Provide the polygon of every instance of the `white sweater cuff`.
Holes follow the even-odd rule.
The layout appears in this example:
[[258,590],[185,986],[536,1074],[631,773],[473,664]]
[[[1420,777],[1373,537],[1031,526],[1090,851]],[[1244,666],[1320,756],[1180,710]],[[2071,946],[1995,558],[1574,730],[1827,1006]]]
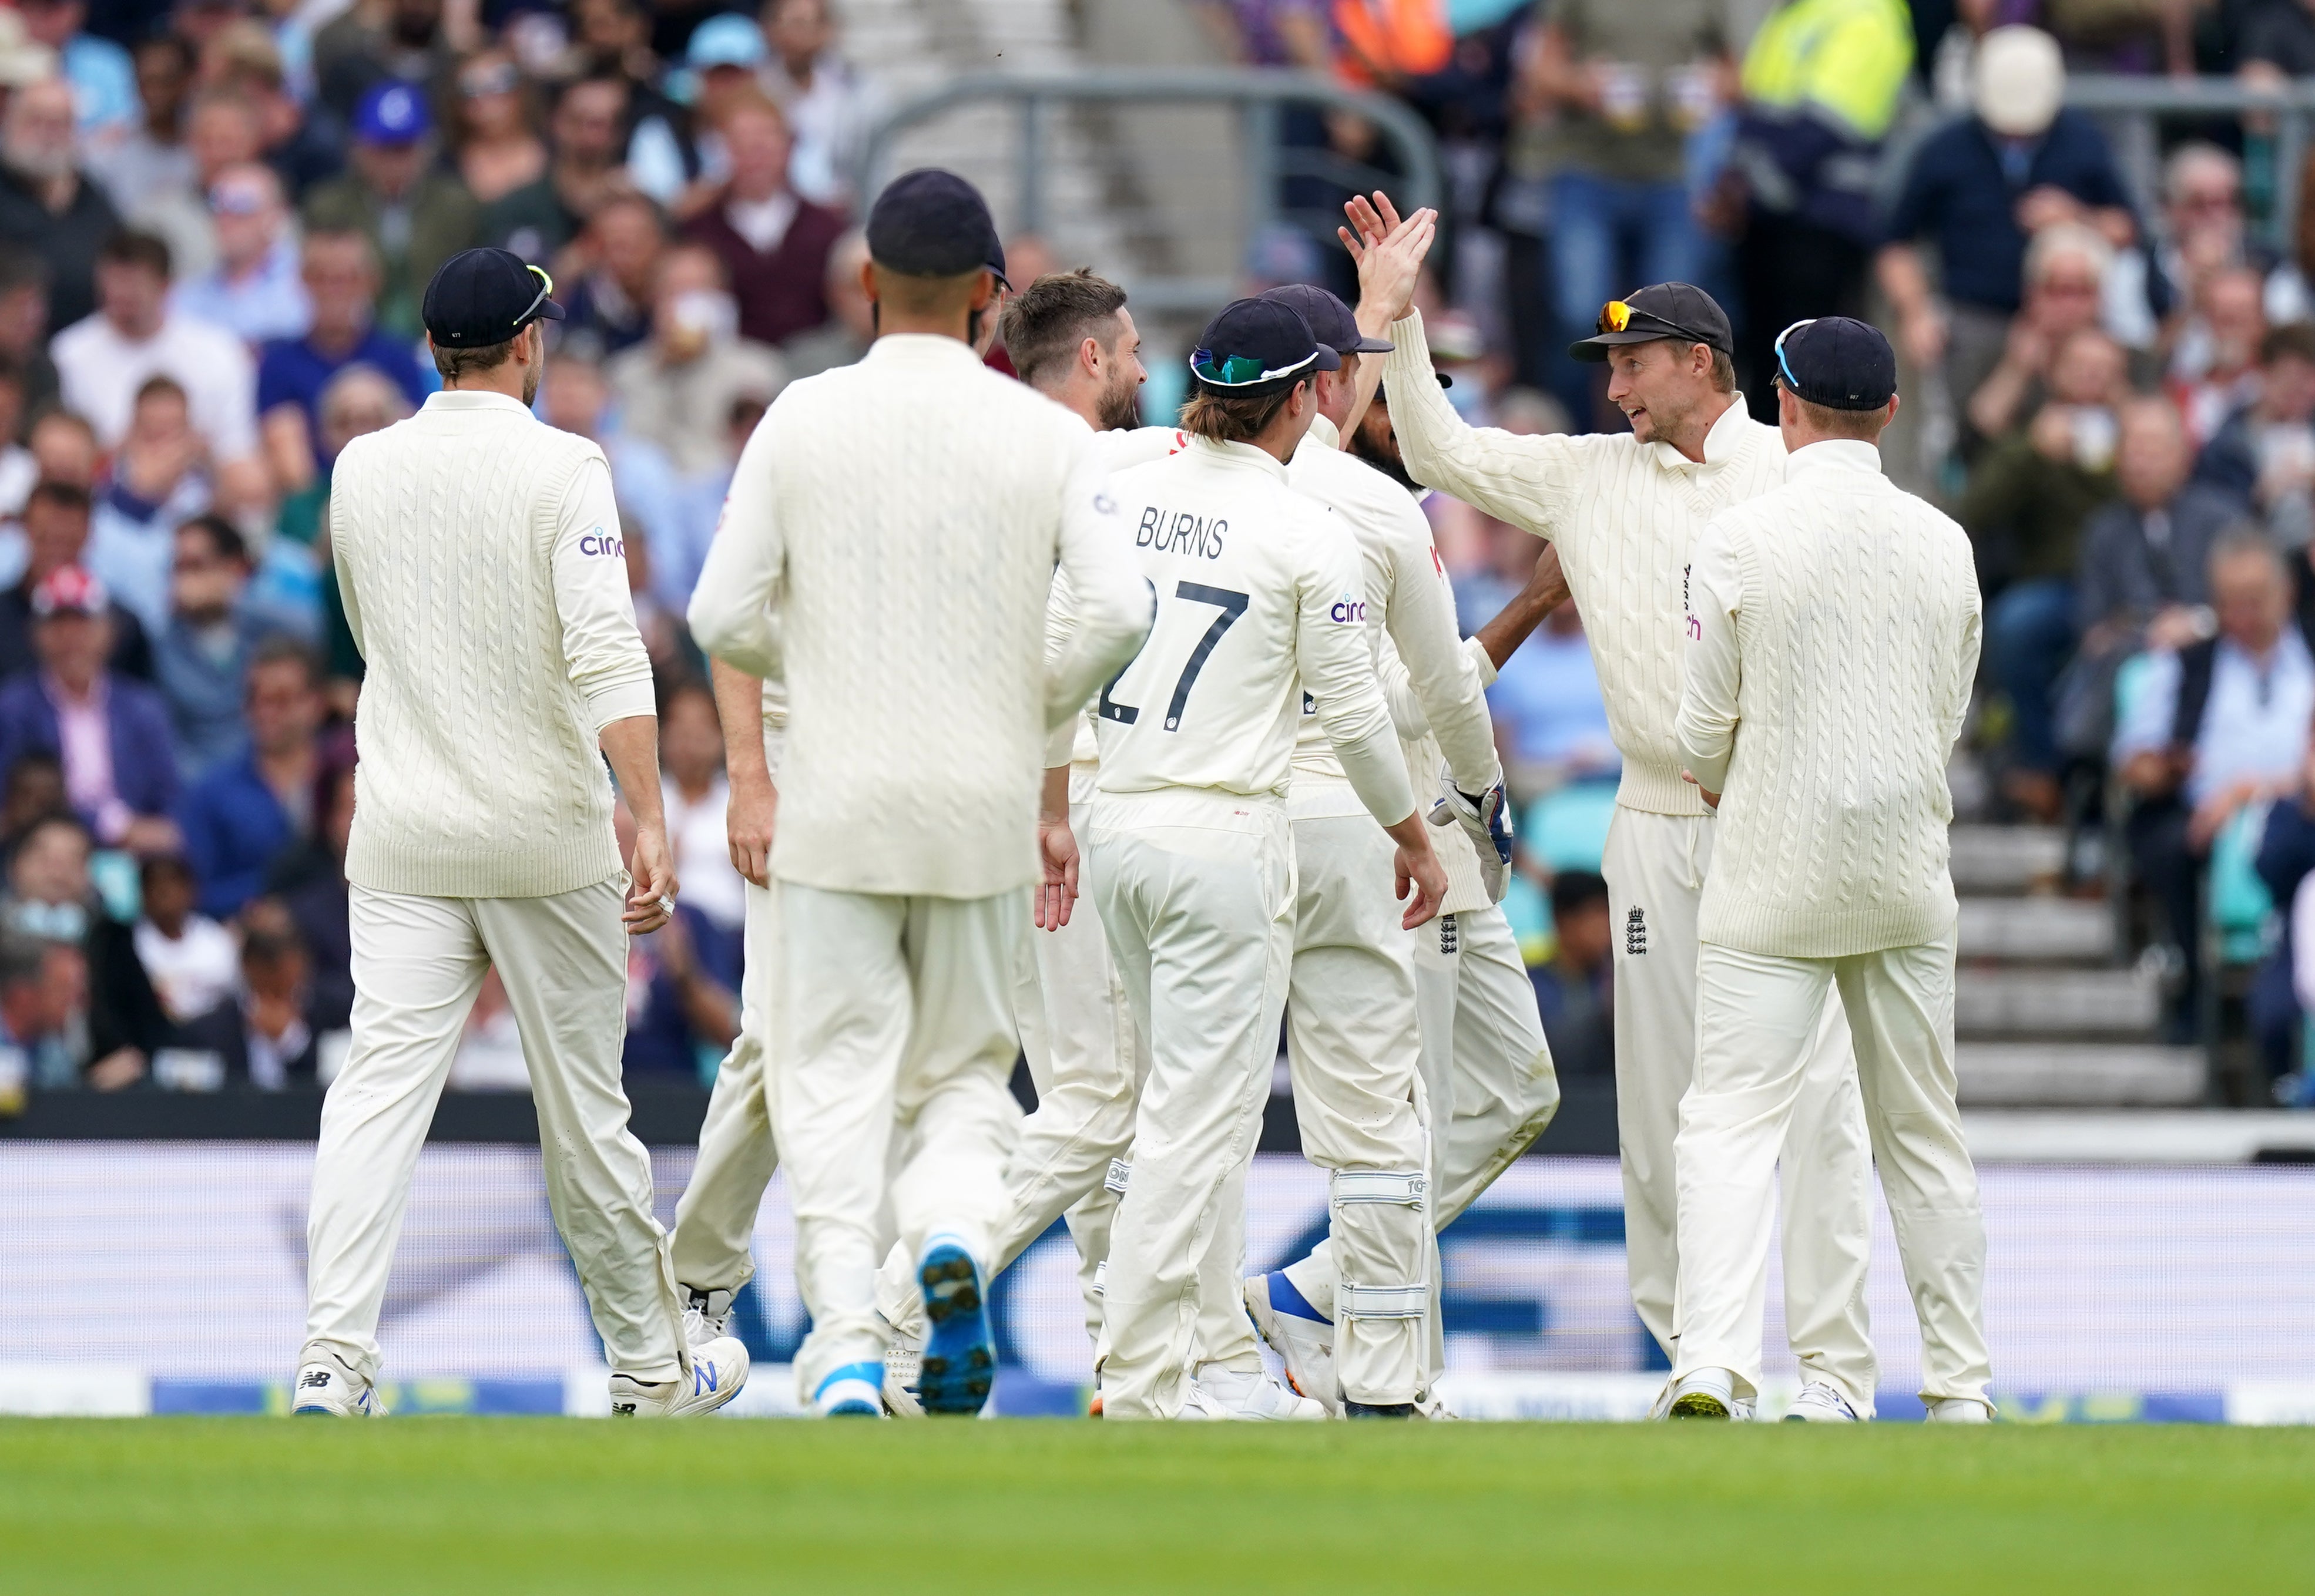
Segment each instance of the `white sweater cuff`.
[[1465,641],[1465,650],[1477,674],[1482,688],[1492,687],[1497,679],[1498,670],[1487,649],[1478,637],[1475,635]]
[[616,721],[640,716],[653,716],[656,713],[656,701],[651,678],[644,678],[611,686],[590,695],[588,703],[597,733]]

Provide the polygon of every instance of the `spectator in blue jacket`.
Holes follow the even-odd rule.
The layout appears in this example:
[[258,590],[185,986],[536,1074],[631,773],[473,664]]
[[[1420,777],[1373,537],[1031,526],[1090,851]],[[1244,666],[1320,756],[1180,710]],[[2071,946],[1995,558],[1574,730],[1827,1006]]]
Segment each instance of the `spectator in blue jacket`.
[[155,689],[114,675],[105,665],[113,643],[108,598],[101,583],[79,566],[67,565],[49,573],[30,595],[36,668],[0,685],[0,773],[28,752],[52,754],[62,763],[68,802],[102,845],[148,855],[175,851],[181,838],[171,816],[182,791],[165,704]]
[[290,638],[277,636],[258,644],[248,666],[244,703],[248,733],[244,750],[212,770],[188,793],[179,812],[187,854],[200,882],[199,909],[219,920],[235,914],[265,887],[270,873],[313,830],[315,794],[319,762],[317,735],[323,714],[318,667],[311,652]]
[[258,649],[266,639],[293,631],[287,620],[263,613],[248,600],[252,563],[245,542],[233,523],[213,513],[188,519],[175,531],[170,609],[164,625],[154,639],[155,683],[168,704],[181,771],[195,782],[242,749],[250,735],[244,716],[246,676]]
[[[2022,297],[2024,258],[2030,235],[2057,222],[2079,222],[2097,228],[2117,250],[2133,246],[2140,236],[2127,190],[2103,134],[2086,113],[2062,108],[2066,75],[2055,40],[2035,28],[1995,28],[1980,41],[1973,64],[1973,114],[1946,125],[1920,145],[1910,162],[1876,265],[1880,282],[1899,316],[1901,348],[1923,368],[1942,365],[1956,403],[1974,394],[1999,359]],[[1936,304],[1915,241],[1926,235],[1934,240],[1944,308]]]

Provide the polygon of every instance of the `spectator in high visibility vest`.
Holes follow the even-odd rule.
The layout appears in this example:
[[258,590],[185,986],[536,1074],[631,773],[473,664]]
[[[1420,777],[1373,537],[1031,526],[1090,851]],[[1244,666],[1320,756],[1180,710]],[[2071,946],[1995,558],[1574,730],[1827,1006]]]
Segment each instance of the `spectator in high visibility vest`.
[[1739,347],[1739,371],[1757,420],[1774,421],[1773,344],[1778,331],[1806,316],[1861,315],[1869,253],[1878,241],[1873,191],[1879,155],[1913,59],[1912,30],[1905,0],[1788,0],[1761,27],[1743,61],[1738,129],[1729,167],[1716,200],[1716,219],[1739,235],[1738,263],[1748,316]]

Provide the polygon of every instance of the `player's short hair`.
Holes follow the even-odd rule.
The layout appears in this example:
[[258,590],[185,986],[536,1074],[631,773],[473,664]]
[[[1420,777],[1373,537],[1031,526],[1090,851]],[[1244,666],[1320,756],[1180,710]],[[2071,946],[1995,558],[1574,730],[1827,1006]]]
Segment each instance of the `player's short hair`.
[[1072,358],[1084,339],[1090,336],[1107,343],[1117,334],[1116,317],[1128,300],[1125,290],[1086,268],[1041,276],[1008,301],[1000,325],[1007,352],[1019,377],[1033,385],[1054,367]]
[[436,369],[447,384],[469,375],[493,370],[505,364],[511,357],[515,344],[523,334],[519,332],[515,337],[492,345],[472,348],[452,348],[429,342]]
[[1713,347],[1712,353],[1711,381],[1716,391],[1723,394],[1734,393],[1737,387],[1736,377],[1732,358],[1726,351]]
[[1887,423],[1886,410],[1853,411],[1818,404],[1794,395],[1795,401],[1813,429],[1830,437],[1876,443]]
[[1292,394],[1305,384],[1297,383],[1273,393],[1253,395],[1230,395],[1193,378],[1193,393],[1181,412],[1180,425],[1184,431],[1219,442],[1249,442],[1267,430],[1286,405]]

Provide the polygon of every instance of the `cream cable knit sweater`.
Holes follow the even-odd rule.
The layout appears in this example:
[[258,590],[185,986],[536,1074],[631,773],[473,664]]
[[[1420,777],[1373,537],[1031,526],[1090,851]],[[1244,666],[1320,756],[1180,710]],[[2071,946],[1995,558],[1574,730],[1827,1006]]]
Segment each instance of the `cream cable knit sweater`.
[[[971,899],[1009,891],[1037,879],[1033,827],[1047,731],[1072,719],[1143,636],[1150,609],[1089,428],[1061,407],[986,368],[956,339],[899,334],[880,339],[862,361],[790,385],[747,443],[688,614],[695,638],[711,653],[752,674],[784,678],[788,702],[780,818],[770,865],[779,878],[833,891]],[[1076,597],[1078,628],[1063,655],[1047,666],[1044,611],[1058,562]]]
[[1673,723],[1681,688],[1682,578],[1696,537],[1713,515],[1781,483],[1783,448],[1776,429],[1751,421],[1740,397],[1710,430],[1702,464],[1691,463],[1666,444],[1640,444],[1631,434],[1532,437],[1468,427],[1436,386],[1419,313],[1393,324],[1385,377],[1393,419],[1410,473],[1415,479],[1557,545],[1574,602],[1583,617],[1615,742],[1625,761],[1618,801],[1627,808],[1676,816],[1706,812],[1694,789],[1683,783]]
[[1793,454],[1787,485],[1716,518],[1695,550],[1687,684],[1677,723],[1689,766],[1705,787],[1723,794],[1699,916],[1699,939],[1755,953],[1828,958],[1929,942],[1952,925],[1958,910],[1949,873],[1947,761],[1963,723],[1979,656],[1982,616],[1970,543],[1954,521],[1888,482],[1871,444],[1829,440]]
[[611,879],[622,869],[612,830],[612,792],[596,737],[613,720],[654,714],[650,663],[635,626],[608,464],[594,443],[543,425],[516,399],[483,392],[435,394],[415,417],[349,444],[334,469],[330,510],[331,542],[348,620],[368,667],[358,717],[357,805],[346,864],[349,881],[378,891],[457,898],[550,896]]

